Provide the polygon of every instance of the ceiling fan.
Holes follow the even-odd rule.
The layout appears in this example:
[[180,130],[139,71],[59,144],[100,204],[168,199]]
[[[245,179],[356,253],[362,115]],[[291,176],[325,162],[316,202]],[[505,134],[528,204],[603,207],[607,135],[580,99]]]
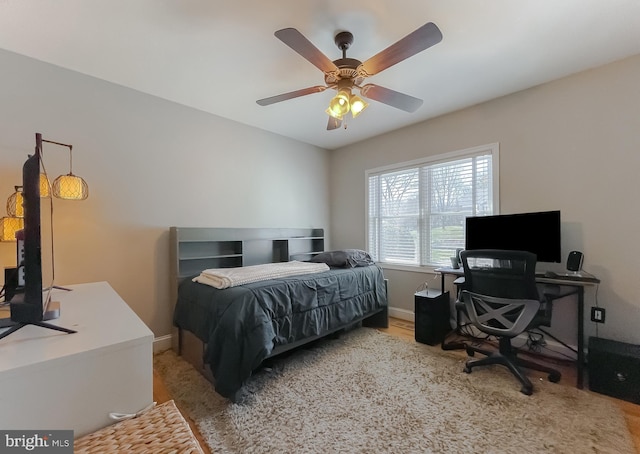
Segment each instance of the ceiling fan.
[[354,118],[365,109],[368,105],[363,99],[352,93],[352,89],[358,89],[362,97],[377,101],[407,112],[415,112],[422,104],[423,100],[374,84],[362,85],[365,79],[376,74],[442,41],[442,33],[436,25],[429,22],[367,60],[362,62],[356,59],[346,57],[346,51],[353,42],[353,36],[350,32],[344,31],[337,34],[334,40],[336,45],[342,52],[342,58],[332,61],[326,56],[295,28],[287,28],[276,31],[275,36],[323,72],[325,84],[306,88],[258,100],[257,104],[264,106],[307,95],[322,92],[329,88],[337,91],[326,112],[329,116],[327,130],[332,130],[340,127],[345,116],[350,112]]

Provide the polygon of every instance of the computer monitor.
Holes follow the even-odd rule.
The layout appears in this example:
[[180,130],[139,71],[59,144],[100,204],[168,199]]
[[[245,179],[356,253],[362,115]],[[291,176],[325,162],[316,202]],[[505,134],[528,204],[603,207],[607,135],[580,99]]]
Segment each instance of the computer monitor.
[[24,291],[23,298],[17,298],[11,301],[11,321],[22,323],[42,322],[44,313],[43,300],[43,291],[41,249],[41,228],[40,217],[41,213],[39,179],[40,171],[40,150],[36,147],[35,153],[27,158],[23,166],[23,192],[24,214],[24,230],[20,239],[24,256],[17,258],[23,262],[18,263],[18,267],[24,267]]
[[495,249],[528,251],[536,254],[538,262],[562,262],[561,241],[561,218],[559,210],[551,211],[486,216],[466,217],[465,246],[466,250],[481,249]]

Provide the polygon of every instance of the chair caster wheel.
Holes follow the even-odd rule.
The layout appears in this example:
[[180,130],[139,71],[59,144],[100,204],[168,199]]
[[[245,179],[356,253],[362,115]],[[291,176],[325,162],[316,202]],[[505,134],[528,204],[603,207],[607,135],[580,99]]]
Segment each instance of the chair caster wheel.
[[465,365],[464,369],[463,370],[465,373],[470,374],[472,370],[470,366]]
[[466,347],[466,352],[468,356],[473,357],[474,357],[476,351],[469,347]]
[[532,395],[532,389],[531,387],[523,386],[520,391],[522,393],[529,396],[530,395]]
[[561,378],[561,374],[557,372],[553,372],[548,375],[548,380],[553,383],[557,383],[559,382]]

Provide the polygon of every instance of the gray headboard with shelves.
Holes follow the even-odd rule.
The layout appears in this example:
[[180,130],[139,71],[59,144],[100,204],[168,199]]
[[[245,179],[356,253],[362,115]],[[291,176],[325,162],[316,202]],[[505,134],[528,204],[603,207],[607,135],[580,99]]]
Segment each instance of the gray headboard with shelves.
[[203,269],[236,267],[296,260],[308,260],[316,254],[324,251],[324,229],[320,228],[210,228],[188,227],[170,227],[171,293],[172,308],[176,301],[178,285],[183,278],[199,274]]

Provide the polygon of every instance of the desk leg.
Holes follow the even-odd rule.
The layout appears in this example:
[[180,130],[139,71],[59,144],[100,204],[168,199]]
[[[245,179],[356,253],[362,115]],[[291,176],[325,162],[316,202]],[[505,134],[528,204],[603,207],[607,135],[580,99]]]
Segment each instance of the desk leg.
[[[446,339],[447,335],[446,334],[441,343],[441,350],[458,350],[467,348],[465,342],[454,342],[446,343]],[[456,328],[449,333],[454,332],[457,334],[460,334],[459,327],[459,320],[460,318],[459,313],[456,313]],[[441,292],[445,294],[445,274],[441,272]],[[457,300],[457,295],[455,297]]]
[[585,361],[584,354],[584,287],[579,285],[578,292],[578,320],[577,333],[578,337],[577,342],[577,387],[583,390],[584,368]]

